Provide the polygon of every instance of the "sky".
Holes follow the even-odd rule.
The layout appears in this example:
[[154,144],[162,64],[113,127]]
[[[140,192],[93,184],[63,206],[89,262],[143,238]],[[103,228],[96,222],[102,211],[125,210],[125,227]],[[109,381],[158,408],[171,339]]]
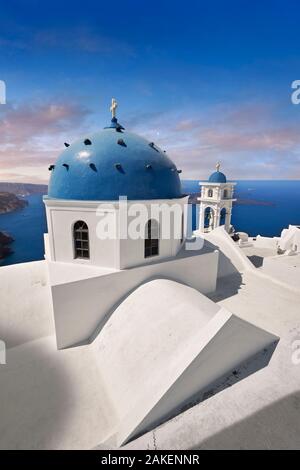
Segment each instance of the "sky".
[[6,83],[6,104],[0,104],[0,181],[30,182],[35,183],[47,182],[49,177],[48,166],[53,163],[62,150],[64,141],[70,142],[104,127],[111,121],[109,109],[112,96],[118,100],[117,117],[126,130],[137,132],[163,148],[182,171],[182,179],[206,179],[214,169],[217,160],[229,179],[300,179],[300,106],[291,103],[292,82],[300,78],[299,4],[295,1],[219,0],[212,2],[197,0],[182,1],[174,0],[73,1],[0,0],[0,79]]

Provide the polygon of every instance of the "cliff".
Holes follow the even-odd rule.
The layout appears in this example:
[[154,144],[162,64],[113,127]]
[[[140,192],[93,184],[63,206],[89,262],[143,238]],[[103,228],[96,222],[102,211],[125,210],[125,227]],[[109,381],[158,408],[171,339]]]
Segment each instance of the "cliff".
[[[237,198],[236,202],[232,203],[235,205],[246,205],[265,206],[275,206],[275,204],[269,201],[263,201],[252,199],[247,199]],[[189,197],[189,204],[199,204],[198,198],[202,195],[199,193],[191,193]]]
[[41,184],[19,183],[4,182],[0,182],[0,192],[7,192],[12,193],[16,195],[23,196],[27,196],[31,194],[41,193],[42,194],[46,194],[47,192],[47,185]]
[[14,194],[7,192],[0,192],[0,214],[2,214],[13,211],[17,209],[19,209],[23,208],[28,204],[26,200],[20,199]]
[[0,259],[2,259],[6,256],[12,253],[14,253],[8,245],[14,241],[14,240],[10,235],[5,232],[0,232]]

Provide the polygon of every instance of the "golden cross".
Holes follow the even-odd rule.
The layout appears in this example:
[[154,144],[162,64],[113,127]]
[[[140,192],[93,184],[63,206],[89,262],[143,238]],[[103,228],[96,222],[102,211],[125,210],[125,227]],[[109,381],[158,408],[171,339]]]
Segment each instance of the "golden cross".
[[110,110],[112,114],[112,118],[115,118],[116,116],[116,109],[118,105],[116,100],[113,97],[112,100]]

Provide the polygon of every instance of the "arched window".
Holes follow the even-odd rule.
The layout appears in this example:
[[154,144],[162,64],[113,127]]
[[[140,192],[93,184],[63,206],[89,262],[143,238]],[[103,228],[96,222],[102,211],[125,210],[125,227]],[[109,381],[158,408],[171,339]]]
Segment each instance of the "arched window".
[[159,254],[159,224],[156,220],[152,219],[150,219],[147,223],[145,229],[145,235],[144,256],[145,258],[157,255]]
[[226,209],[224,208],[223,207],[220,213],[220,225],[224,225],[226,221]]
[[208,191],[208,197],[213,197],[213,191],[214,190],[210,189]]
[[88,228],[87,224],[83,221],[77,221],[74,225],[73,231],[74,247],[74,257],[76,258],[80,258],[89,259],[90,256],[89,251],[89,237]]
[[228,198],[228,191],[226,188],[223,192],[223,196],[224,198]]

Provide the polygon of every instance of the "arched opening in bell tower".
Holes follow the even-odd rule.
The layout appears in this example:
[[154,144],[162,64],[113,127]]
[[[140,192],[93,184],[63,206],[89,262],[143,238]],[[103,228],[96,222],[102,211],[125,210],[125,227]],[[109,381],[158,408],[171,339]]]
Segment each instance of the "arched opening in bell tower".
[[213,208],[209,207],[206,207],[204,214],[204,227],[205,231],[209,231],[213,229],[214,221],[214,212]]

